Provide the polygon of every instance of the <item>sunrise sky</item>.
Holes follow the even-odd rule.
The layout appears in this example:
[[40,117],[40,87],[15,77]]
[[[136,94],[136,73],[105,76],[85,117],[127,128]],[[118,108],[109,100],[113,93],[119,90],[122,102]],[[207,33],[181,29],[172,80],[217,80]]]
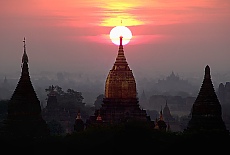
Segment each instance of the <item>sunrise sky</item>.
[[30,73],[45,71],[51,71],[86,72],[93,75],[100,74],[107,76],[108,72],[112,67],[118,51],[118,46],[113,44],[109,37],[110,30],[115,26],[120,25],[122,19],[122,25],[126,26],[132,31],[133,37],[129,43],[123,47],[127,60],[135,76],[158,76],[155,74],[163,74],[168,75],[173,71],[183,76],[189,75],[189,73],[197,73],[203,76],[205,66],[210,65],[212,73],[225,73],[230,72],[230,0],[191,0],[121,0],[1,0],[0,3],[0,74],[4,76],[21,70],[20,66],[23,49],[23,38],[26,37],[26,44],[29,61]]

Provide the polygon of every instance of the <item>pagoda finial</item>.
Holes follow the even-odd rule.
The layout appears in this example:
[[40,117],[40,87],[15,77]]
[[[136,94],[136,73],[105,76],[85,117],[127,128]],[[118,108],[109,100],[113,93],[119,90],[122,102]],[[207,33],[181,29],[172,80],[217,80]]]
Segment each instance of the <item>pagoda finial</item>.
[[211,78],[210,71],[210,67],[207,65],[205,68],[205,78]]
[[24,45],[23,43],[24,51],[22,59],[22,63],[28,63],[28,57],[26,53],[26,45],[25,41],[26,43],[25,36],[23,41]]
[[24,43],[24,48],[25,46],[25,36],[23,41]]
[[120,46],[122,46],[122,40],[123,36],[120,36]]

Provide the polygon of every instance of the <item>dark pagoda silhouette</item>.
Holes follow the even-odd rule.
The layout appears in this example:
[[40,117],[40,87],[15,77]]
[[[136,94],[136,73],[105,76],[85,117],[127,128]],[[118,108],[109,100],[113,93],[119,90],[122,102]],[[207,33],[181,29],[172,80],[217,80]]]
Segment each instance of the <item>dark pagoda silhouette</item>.
[[81,118],[81,114],[79,110],[77,116],[77,117],[75,121],[74,127],[74,131],[76,132],[80,132],[84,130],[85,126],[85,125],[82,119]]
[[222,119],[222,110],[221,105],[216,94],[212,83],[210,71],[210,67],[207,65],[205,68],[205,73],[204,77],[203,82],[198,95],[192,107],[191,112],[191,118],[188,124],[186,131],[194,131],[207,130],[211,131],[215,130],[222,131],[227,131],[226,128],[224,121]]
[[175,117],[174,119],[173,116],[171,114],[169,107],[167,103],[167,99],[166,102],[164,109],[163,107],[163,116],[166,121],[169,122],[175,121]]
[[120,38],[120,43],[117,57],[115,62],[111,70],[110,70],[105,83],[105,95],[103,99],[103,102],[100,109],[96,110],[94,116],[91,116],[90,121],[93,122],[97,122],[98,115],[100,115],[100,119],[101,118],[99,122],[108,123],[115,123],[126,122],[130,120],[146,121],[151,119],[147,116],[146,111],[140,108],[139,103],[137,96],[136,83],[132,71],[129,66],[126,60],[124,53],[122,42],[122,35]]
[[49,131],[46,123],[43,119],[41,113],[41,109],[40,102],[35,92],[32,84],[30,79],[28,63],[28,57],[26,52],[26,48],[25,39],[24,37],[24,52],[22,58],[22,62],[21,69],[22,67],[21,76],[17,85],[9,102],[8,109],[8,114],[7,118],[5,122],[5,135],[16,138],[19,137],[27,137],[31,138],[36,137],[45,137],[49,135]]
[[154,128],[161,131],[166,131],[167,127],[167,125],[163,117],[163,114],[162,109],[161,109],[159,118],[156,118],[155,123],[155,127]]

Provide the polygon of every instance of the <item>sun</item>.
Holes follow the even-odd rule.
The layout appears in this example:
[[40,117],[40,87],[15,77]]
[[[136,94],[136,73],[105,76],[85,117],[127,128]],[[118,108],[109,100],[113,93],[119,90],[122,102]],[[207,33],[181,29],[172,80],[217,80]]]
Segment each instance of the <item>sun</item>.
[[125,45],[129,43],[131,38],[132,38],[132,33],[130,29],[128,27],[124,26],[117,26],[113,28],[110,32],[110,38],[113,43],[117,45],[120,45],[120,39],[121,35],[123,37],[122,41],[122,45]]

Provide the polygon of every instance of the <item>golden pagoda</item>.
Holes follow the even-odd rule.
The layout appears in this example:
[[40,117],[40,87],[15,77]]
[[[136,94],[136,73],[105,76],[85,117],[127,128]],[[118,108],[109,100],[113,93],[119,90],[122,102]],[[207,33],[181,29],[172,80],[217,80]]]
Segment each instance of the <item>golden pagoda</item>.
[[140,110],[139,102],[137,96],[136,83],[132,71],[129,66],[127,62],[125,57],[122,43],[122,39],[123,37],[121,35],[120,39],[120,43],[117,57],[115,62],[111,70],[110,70],[105,83],[105,94],[103,99],[103,103],[101,108],[95,111],[94,116],[90,117],[89,122],[97,122],[95,121],[98,115],[100,115],[100,117],[103,123],[115,123],[126,122],[129,120],[134,120],[145,121],[150,120],[150,117],[148,117],[145,110],[141,109]]
[[135,78],[134,77],[131,69],[130,69],[125,57],[122,42],[122,37],[120,37],[120,43],[117,57],[115,62],[107,77],[105,85],[105,98],[112,99],[136,99],[137,95]]

